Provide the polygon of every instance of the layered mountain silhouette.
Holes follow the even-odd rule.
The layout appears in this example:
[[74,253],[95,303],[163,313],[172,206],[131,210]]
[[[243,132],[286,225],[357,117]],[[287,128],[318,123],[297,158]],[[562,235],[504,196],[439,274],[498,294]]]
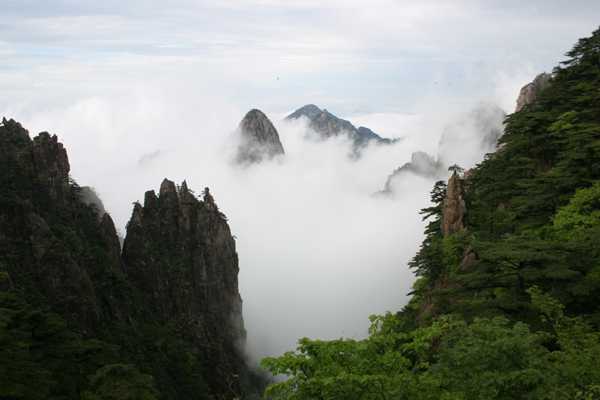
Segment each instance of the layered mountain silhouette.
[[357,128],[350,121],[339,118],[325,109],[321,109],[317,106],[313,104],[308,104],[295,111],[286,117],[286,120],[296,120],[302,118],[306,118],[310,128],[314,130],[321,138],[326,139],[342,135],[347,135],[353,143],[355,147],[363,147],[369,143],[388,144],[395,143],[398,139],[383,138],[369,128],[361,126]]

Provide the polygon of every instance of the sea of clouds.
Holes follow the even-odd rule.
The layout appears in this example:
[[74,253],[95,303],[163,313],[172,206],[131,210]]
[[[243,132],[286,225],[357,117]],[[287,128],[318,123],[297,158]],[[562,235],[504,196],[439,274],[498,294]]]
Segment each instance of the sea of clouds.
[[[239,283],[248,338],[248,352],[253,361],[294,348],[299,337],[333,338],[346,337],[360,338],[367,334],[369,315],[399,310],[406,304],[414,276],[406,265],[416,252],[422,239],[423,225],[418,210],[428,205],[433,179],[408,174],[403,178],[393,198],[383,198],[372,194],[382,189],[387,177],[394,169],[410,160],[412,153],[420,150],[436,154],[445,127],[464,119],[472,105],[439,108],[423,107],[421,112],[399,112],[342,114],[357,126],[364,125],[387,137],[402,137],[395,145],[367,147],[358,160],[350,157],[351,143],[343,136],[324,141],[316,140],[305,120],[284,121],[287,111],[264,109],[278,130],[286,153],[283,157],[244,169],[232,163],[237,145],[235,131],[246,111],[228,95],[188,84],[183,81],[148,80],[144,84],[76,93],[43,91],[14,102],[0,102],[1,115],[17,118],[33,134],[45,130],[56,133],[68,149],[72,175],[80,184],[94,187],[123,234],[134,202],[142,200],[145,190],[157,189],[163,178],[186,183],[197,193],[209,186],[219,207],[227,216],[236,240],[240,263]],[[489,149],[467,143],[480,143],[481,131],[460,129],[457,138],[464,146],[455,146],[455,160],[480,160]]]

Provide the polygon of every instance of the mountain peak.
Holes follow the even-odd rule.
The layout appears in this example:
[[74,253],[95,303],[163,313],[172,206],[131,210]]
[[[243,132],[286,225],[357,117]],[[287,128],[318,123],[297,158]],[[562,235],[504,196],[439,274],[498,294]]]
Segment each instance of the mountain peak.
[[309,121],[309,126],[324,139],[342,134],[347,135],[354,143],[355,148],[359,148],[364,146],[371,141],[381,144],[393,144],[397,139],[391,139],[383,138],[369,128],[363,127],[356,128],[350,121],[340,118],[330,112],[324,108],[322,109],[313,104],[307,104],[293,112],[284,119],[289,120],[295,120],[305,116]]
[[269,119],[263,112],[257,109],[251,109],[245,116],[239,124],[239,130],[241,142],[238,148],[237,162],[242,164],[255,163],[260,162],[265,159],[271,159],[276,156],[284,154],[284,150],[280,140],[278,132]]
[[313,104],[308,104],[291,113],[286,119],[297,119],[304,116],[311,120],[319,116],[322,112],[327,110],[322,110],[317,106]]

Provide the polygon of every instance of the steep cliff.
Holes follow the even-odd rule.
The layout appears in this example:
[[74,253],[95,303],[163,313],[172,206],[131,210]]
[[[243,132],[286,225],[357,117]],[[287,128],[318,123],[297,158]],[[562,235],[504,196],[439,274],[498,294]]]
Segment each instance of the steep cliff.
[[236,162],[243,164],[256,163],[276,157],[284,154],[284,149],[281,143],[278,132],[266,115],[261,110],[253,109],[248,112],[242,120],[239,125],[240,142],[236,158]]
[[368,128],[362,126],[357,128],[349,121],[339,118],[325,109],[321,109],[313,104],[309,104],[302,107],[286,117],[287,120],[296,120],[302,118],[308,119],[309,127],[312,129],[324,139],[341,135],[347,135],[357,148],[363,147],[369,143],[390,144],[395,143],[398,139],[393,139],[383,138]]
[[165,180],[157,197],[153,191],[147,192],[144,205],[135,204],[122,255],[115,226],[96,195],[80,187],[69,177],[70,167],[66,150],[56,137],[43,132],[32,140],[20,124],[12,120],[3,120],[0,126],[0,298],[0,398],[78,399],[85,391],[87,398],[105,398],[112,388],[128,387],[131,393],[144,393],[146,399],[234,399],[252,391],[252,384],[260,385],[260,380],[253,377],[243,358],[245,335],[242,318],[241,300],[237,285],[238,263],[234,240],[225,219],[206,188],[203,201],[198,200],[184,182],[178,190],[172,182]]
[[204,365],[212,371],[207,377],[208,384],[222,392],[234,395],[240,392],[240,376],[245,365],[241,351],[246,340],[242,317],[242,303],[238,288],[238,260],[234,241],[224,216],[218,209],[207,188],[204,192],[204,200],[200,201],[188,188],[185,180],[178,189],[173,182],[165,179],[161,184],[158,197],[153,190],[145,193],[144,205],[135,204],[132,216],[128,224],[123,253],[123,259],[128,277],[132,285],[138,289],[143,301],[143,314],[175,325],[177,331],[183,332],[204,356]]
[[446,236],[459,232],[464,229],[464,221],[466,209],[465,206],[463,181],[457,172],[454,172],[448,181],[446,193],[442,206],[441,229],[443,235]]
[[417,276],[409,303],[400,312],[370,317],[369,337],[363,340],[348,339],[322,340],[300,339],[297,351],[264,360],[262,364],[275,373],[285,373],[290,377],[267,388],[267,397],[276,400],[351,398],[372,399],[386,398],[420,400],[443,399],[598,399],[600,385],[600,245],[600,90],[600,32],[598,28],[591,37],[581,39],[568,54],[568,59],[555,68],[552,83],[533,103],[508,117],[501,148],[460,178],[457,170],[448,183],[437,181],[431,193],[431,205],[420,212],[427,221],[424,241],[410,265]]
[[122,275],[120,264],[120,250],[114,225],[109,215],[99,216],[96,211],[79,201],[80,188],[69,180],[70,167],[66,151],[56,137],[43,132],[31,140],[27,131],[14,120],[4,120],[0,130],[0,184],[3,189],[0,198],[0,266],[7,271],[16,286],[26,288],[29,299],[44,298],[58,312],[84,332],[95,329],[104,318],[120,317],[122,308],[114,302],[112,290],[100,291],[96,283],[106,277]]

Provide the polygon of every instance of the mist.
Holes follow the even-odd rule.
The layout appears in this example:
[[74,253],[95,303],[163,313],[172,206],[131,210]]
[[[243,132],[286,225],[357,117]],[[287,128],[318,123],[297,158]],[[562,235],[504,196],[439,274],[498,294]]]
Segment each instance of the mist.
[[[435,180],[410,174],[402,178],[402,188],[393,199],[376,198],[372,194],[381,189],[387,176],[397,167],[410,160],[413,151],[436,149],[446,126],[457,117],[454,109],[429,115],[420,113],[391,113],[340,115],[358,125],[367,125],[386,137],[402,137],[395,145],[370,145],[358,160],[349,157],[352,144],[344,137],[316,141],[305,120],[283,121],[286,111],[263,109],[278,130],[286,155],[280,158],[243,168],[232,163],[237,147],[235,131],[247,109],[222,97],[191,89],[173,80],[167,86],[163,82],[116,93],[105,92],[92,96],[83,96],[51,108],[38,106],[35,101],[48,102],[44,98],[33,100],[24,107],[3,112],[20,120],[32,135],[44,129],[57,134],[68,150],[74,178],[82,185],[93,186],[123,235],[134,201],[142,201],[145,191],[157,188],[164,177],[179,182],[185,180],[196,193],[209,186],[220,210],[227,216],[236,241],[240,264],[239,283],[247,332],[247,352],[252,362],[293,349],[301,336],[325,339],[344,337],[361,338],[367,335],[369,315],[400,310],[406,303],[414,278],[407,266],[422,240],[423,223],[417,210],[428,205],[429,192]],[[469,147],[470,158],[483,156],[485,149]]]
[[[157,189],[163,178],[186,182],[197,194],[208,186],[236,238],[240,264],[239,282],[248,337],[247,350],[252,361],[293,349],[299,337],[333,338],[366,336],[370,314],[402,309],[414,278],[407,265],[422,241],[423,224],[417,210],[428,205],[430,191],[436,178],[407,173],[395,181],[394,198],[375,197],[393,171],[411,160],[412,153],[422,151],[445,163],[473,167],[494,146],[480,137],[482,133],[471,112],[481,101],[493,103],[508,113],[513,111],[519,88],[540,72],[549,70],[574,41],[598,24],[588,7],[562,7],[541,2],[500,11],[490,3],[448,2],[440,14],[440,3],[376,1],[367,11],[359,1],[313,2],[247,0],[234,2],[176,2],[163,5],[88,2],[9,5],[0,50],[5,61],[0,68],[0,115],[20,121],[33,135],[45,130],[58,135],[68,150],[72,176],[80,185],[93,187],[123,235],[134,202],[143,200],[145,190]],[[367,147],[358,160],[348,156],[352,145],[342,137],[324,141],[315,140],[304,121],[284,122],[287,113],[312,102],[357,126],[363,125],[388,138],[401,137],[395,145]],[[235,129],[250,108],[260,108],[277,127],[286,156],[243,169],[232,163],[237,147]]]

